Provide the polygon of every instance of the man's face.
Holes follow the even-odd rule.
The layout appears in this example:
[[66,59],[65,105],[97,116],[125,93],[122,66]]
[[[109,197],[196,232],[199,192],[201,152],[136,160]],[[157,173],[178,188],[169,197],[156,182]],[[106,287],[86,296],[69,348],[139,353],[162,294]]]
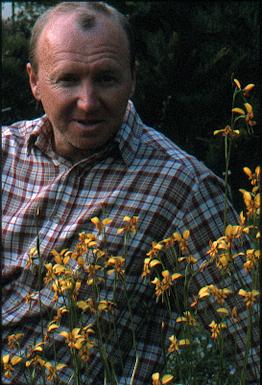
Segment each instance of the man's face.
[[55,24],[48,24],[40,36],[37,48],[38,72],[35,74],[29,63],[27,67],[32,91],[35,98],[42,103],[44,110],[52,125],[54,136],[54,148],[57,153],[68,159],[78,160],[83,158],[106,143],[120,129],[125,112],[128,100],[134,90],[135,81],[131,73],[129,51],[127,38],[121,26],[99,14],[97,24],[89,30],[83,32],[74,21],[74,15],[63,16],[57,16]]

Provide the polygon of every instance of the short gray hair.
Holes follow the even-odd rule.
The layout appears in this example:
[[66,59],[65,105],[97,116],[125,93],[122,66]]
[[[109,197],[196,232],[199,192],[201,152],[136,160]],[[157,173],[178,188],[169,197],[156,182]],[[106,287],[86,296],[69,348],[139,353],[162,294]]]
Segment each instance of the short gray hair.
[[82,29],[86,30],[94,26],[95,22],[95,16],[99,13],[114,19],[120,24],[126,34],[129,46],[130,64],[132,75],[134,74],[136,57],[135,42],[134,35],[130,24],[128,18],[118,11],[118,10],[104,2],[88,1],[90,2],[62,2],[55,6],[50,8],[41,15],[36,21],[33,27],[29,47],[29,60],[35,73],[38,71],[38,64],[36,51],[40,35],[51,18],[57,15],[72,13],[77,14],[77,21]]

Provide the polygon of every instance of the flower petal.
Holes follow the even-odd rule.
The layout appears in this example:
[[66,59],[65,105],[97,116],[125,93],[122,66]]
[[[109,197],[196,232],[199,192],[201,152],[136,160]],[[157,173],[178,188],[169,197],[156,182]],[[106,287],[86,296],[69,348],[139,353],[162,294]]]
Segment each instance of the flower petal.
[[241,115],[245,115],[245,111],[243,109],[236,107],[234,108],[232,108],[232,112],[237,113]]
[[13,366],[16,365],[22,361],[22,357],[17,356],[13,356],[11,360],[11,363]]
[[252,113],[253,109],[252,105],[249,103],[244,103],[244,105],[246,109],[246,110],[248,113]]
[[173,379],[175,377],[171,376],[173,375],[167,374],[163,376],[161,380],[163,385],[169,384]]
[[241,85],[238,79],[234,79],[233,81],[238,89],[241,89]]
[[2,359],[3,364],[5,364],[5,365],[9,362],[10,356],[11,355],[7,354],[3,356]]
[[243,91],[248,92],[250,92],[255,86],[255,84],[252,83],[248,84],[248,85],[244,87]]

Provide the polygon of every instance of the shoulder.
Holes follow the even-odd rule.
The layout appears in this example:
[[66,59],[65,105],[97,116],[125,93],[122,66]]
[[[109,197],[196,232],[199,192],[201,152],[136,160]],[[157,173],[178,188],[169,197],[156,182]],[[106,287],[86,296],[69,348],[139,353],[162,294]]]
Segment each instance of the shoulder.
[[42,123],[43,117],[42,117],[32,120],[24,120],[18,121],[7,126],[3,126],[2,129],[2,136],[3,138],[11,136],[18,138],[20,137],[24,139],[25,138],[29,136],[35,128],[37,126]]
[[199,181],[206,177],[211,177],[215,179],[220,179],[200,161],[195,157],[182,149],[164,135],[153,128],[144,125],[143,129],[143,133],[141,137],[139,152],[140,152],[140,157],[146,156],[154,167],[158,167],[161,172],[171,177],[182,180],[185,184],[186,182],[192,186],[192,183]]
[[9,147],[21,147],[26,146],[29,138],[32,133],[41,125],[43,121],[43,117],[32,120],[25,120],[19,121],[7,126],[2,126],[2,139],[3,151]]

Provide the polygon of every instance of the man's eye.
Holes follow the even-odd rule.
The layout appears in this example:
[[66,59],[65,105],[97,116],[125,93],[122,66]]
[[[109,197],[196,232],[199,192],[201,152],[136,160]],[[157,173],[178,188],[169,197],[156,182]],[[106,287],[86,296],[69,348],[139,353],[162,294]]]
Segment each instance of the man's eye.
[[67,84],[75,84],[78,80],[76,76],[72,75],[65,75],[63,76],[58,79],[58,83]]
[[115,76],[109,73],[104,73],[106,74],[102,74],[97,77],[97,81],[101,83],[110,84],[115,82],[116,80]]

